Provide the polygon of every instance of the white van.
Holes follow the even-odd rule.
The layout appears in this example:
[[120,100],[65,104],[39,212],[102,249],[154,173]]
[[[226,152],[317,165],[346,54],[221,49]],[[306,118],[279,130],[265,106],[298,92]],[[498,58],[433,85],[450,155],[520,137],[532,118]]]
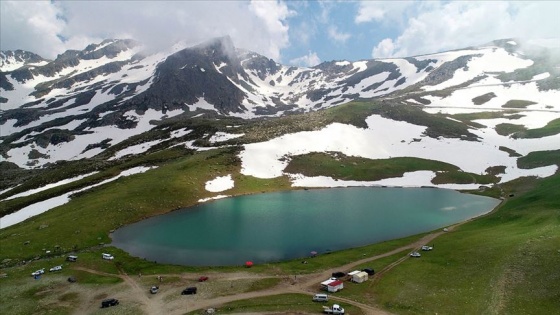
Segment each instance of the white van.
[[315,294],[312,300],[316,302],[327,302],[328,300],[328,295],[326,294]]
[[102,254],[102,258],[106,260],[113,260],[114,258],[111,254],[103,253]]

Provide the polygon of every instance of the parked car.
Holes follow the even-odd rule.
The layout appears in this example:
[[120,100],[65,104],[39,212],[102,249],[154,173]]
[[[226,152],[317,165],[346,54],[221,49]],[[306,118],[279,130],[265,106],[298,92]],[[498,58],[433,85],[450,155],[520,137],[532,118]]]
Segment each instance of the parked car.
[[101,308],[107,308],[105,307],[115,306],[119,304],[119,301],[117,299],[113,298],[111,298],[103,300],[101,304]]
[[150,289],[150,293],[153,294],[154,294],[158,293],[159,289],[159,287],[157,286],[152,286]]
[[433,249],[433,248],[434,247],[425,245],[421,247],[421,250],[425,251],[429,251]]
[[106,260],[113,260],[114,258],[114,256],[110,254],[106,253],[102,253],[102,258]]
[[71,283],[75,283],[77,281],[76,277],[72,276],[71,276],[66,280]]
[[332,273],[332,277],[339,278],[343,277],[347,274],[343,272],[338,271],[340,272],[334,272]]
[[366,268],[362,269],[362,271],[367,273],[369,276],[370,274],[370,276],[375,274],[375,272],[373,268]]
[[199,282],[203,282],[208,280],[209,278],[206,276],[201,276],[198,280]]
[[418,252],[414,252],[410,253],[411,258],[412,257],[416,257],[415,258],[421,257],[421,254]]
[[71,255],[67,256],[66,260],[72,262],[76,262],[78,258],[79,257],[74,255]]
[[49,272],[61,271],[62,270],[62,266],[60,265],[53,267],[49,269]]
[[326,294],[315,294],[313,298],[312,297],[312,301],[317,302],[328,302],[328,295]]
[[44,274],[45,270],[44,272],[44,268],[31,273],[32,276],[38,276]]
[[182,291],[181,294],[184,295],[189,295],[196,294],[197,292],[197,288],[195,287],[188,287]]

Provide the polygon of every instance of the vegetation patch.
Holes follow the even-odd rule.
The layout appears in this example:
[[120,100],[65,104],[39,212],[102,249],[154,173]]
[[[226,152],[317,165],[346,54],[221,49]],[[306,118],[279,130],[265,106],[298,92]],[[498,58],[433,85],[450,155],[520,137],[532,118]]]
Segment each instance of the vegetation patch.
[[509,154],[510,157],[521,157],[522,155],[518,153],[514,150],[503,146],[500,146],[499,149],[501,151],[503,151]]
[[423,170],[442,171],[455,171],[459,169],[455,166],[447,163],[436,161],[410,157],[402,157],[387,159],[381,159],[375,160],[357,157],[352,157],[339,153],[330,152],[332,153],[310,153],[293,157],[286,168],[284,172],[295,174],[299,173],[308,176],[329,176],[336,179],[342,180],[373,181],[395,177],[401,177],[407,172],[411,172]]
[[472,100],[473,104],[477,105],[481,105],[491,100],[491,99],[496,97],[495,93],[491,92],[473,98]]
[[492,174],[477,174],[455,170],[457,171],[443,172],[437,172],[435,177],[431,180],[433,184],[479,184],[483,185],[495,183],[499,182],[499,178]]
[[507,123],[504,123],[496,125],[495,129],[496,133],[503,136],[507,136],[520,133],[526,131],[526,128],[522,125],[513,124]]
[[536,104],[535,102],[524,100],[510,100],[503,105],[501,106],[504,108],[525,108],[530,105]]
[[496,175],[505,174],[506,166],[493,166],[489,167],[484,171],[488,174],[492,175]]
[[541,128],[531,129],[526,130],[517,132],[512,135],[513,138],[540,138],[555,135],[560,133],[560,117],[559,119],[555,119],[551,121],[545,126]]
[[517,160],[517,164],[519,168],[530,169],[539,167],[552,165],[556,165],[560,168],[560,150],[553,150],[549,151],[539,151],[531,152],[527,155],[522,157]]

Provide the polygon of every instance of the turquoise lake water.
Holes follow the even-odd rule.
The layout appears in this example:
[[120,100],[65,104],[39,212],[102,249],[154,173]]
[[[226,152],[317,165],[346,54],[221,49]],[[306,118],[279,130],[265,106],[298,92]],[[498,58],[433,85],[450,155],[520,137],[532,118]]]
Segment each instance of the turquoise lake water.
[[217,200],[142,221],[119,229],[113,233],[113,245],[126,251],[135,256],[163,263],[198,266],[240,265],[249,260],[255,263],[271,262],[309,256],[310,251],[321,253],[355,247],[403,237],[437,229],[486,213],[499,204],[499,200],[482,196],[463,194],[452,190],[428,188],[386,188],[356,187],[292,191],[242,196]]

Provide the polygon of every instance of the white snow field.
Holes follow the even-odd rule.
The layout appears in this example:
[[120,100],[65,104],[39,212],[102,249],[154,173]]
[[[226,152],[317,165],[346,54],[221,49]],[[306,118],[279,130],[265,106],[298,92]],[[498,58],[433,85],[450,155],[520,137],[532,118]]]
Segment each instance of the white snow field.
[[[369,128],[363,129],[354,126],[337,123],[331,124],[318,131],[302,132],[284,135],[264,142],[247,144],[240,154],[242,165],[241,174],[262,178],[275,178],[283,175],[288,162],[286,157],[316,152],[338,151],[346,155],[374,159],[385,159],[395,157],[416,157],[449,163],[457,166],[467,173],[484,174],[488,167],[501,165],[506,167],[505,174],[501,174],[501,183],[523,176],[532,176],[545,177],[553,175],[557,168],[555,165],[526,170],[517,167],[517,159],[498,149],[500,145],[514,150],[523,155],[533,151],[560,149],[560,135],[551,136],[538,139],[514,139],[498,135],[492,128],[470,131],[481,138],[479,142],[444,138],[434,139],[422,135],[426,127],[414,125],[406,122],[395,121],[376,115],[372,115],[366,119]],[[364,185],[431,186],[458,189],[473,189],[479,185],[433,185],[430,180],[436,175],[431,172],[416,172],[406,174],[403,178],[389,179],[373,182],[337,181],[327,177],[306,178],[300,174],[292,177],[294,186],[322,187]],[[416,138],[422,141],[412,141]]]
[[141,166],[139,167],[135,167],[122,172],[116,176],[96,184],[73,191],[33,204],[23,208],[18,211],[0,218],[0,229],[8,227],[26,220],[32,217],[48,211],[52,209],[67,203],[70,201],[70,195],[87,190],[95,187],[100,186],[118,179],[118,178],[128,176],[145,172],[156,167],[147,167]]
[[[28,144],[24,146],[12,149],[7,152],[9,157],[5,160],[15,163],[22,168],[40,167],[49,162],[55,162],[59,160],[75,160],[92,157],[104,151],[99,147],[84,151],[89,144],[96,143],[104,139],[112,139],[109,144],[114,145],[134,136],[150,130],[156,126],[149,123],[153,120],[160,120],[164,117],[171,117],[179,114],[183,112],[182,110],[168,111],[165,115],[160,111],[149,109],[142,116],[132,111],[126,113],[129,119],[137,121],[137,127],[130,129],[121,129],[114,126],[106,126],[86,129],[91,134],[77,135],[71,142],[63,142],[56,145],[49,144],[46,148],[39,147],[33,144]],[[33,149],[43,154],[47,157],[34,160],[35,164],[28,165],[28,155]],[[120,154],[127,154],[127,152],[123,152]]]
[[229,174],[225,176],[217,177],[214,179],[206,182],[205,187],[206,190],[212,192],[221,192],[230,189],[234,187],[234,181],[232,178],[231,174]]

